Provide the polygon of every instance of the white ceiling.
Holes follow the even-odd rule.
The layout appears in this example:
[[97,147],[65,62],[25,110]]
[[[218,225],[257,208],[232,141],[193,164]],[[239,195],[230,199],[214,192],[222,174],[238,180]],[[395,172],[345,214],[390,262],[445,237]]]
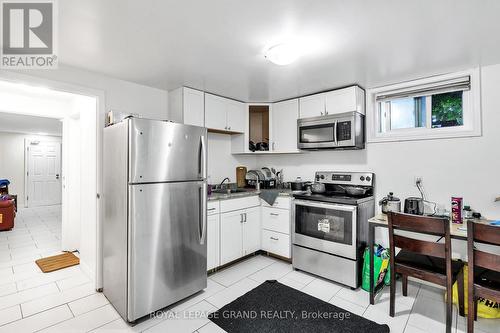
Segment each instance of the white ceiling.
[[39,135],[49,135],[62,136],[62,123],[58,119],[23,115],[0,112],[0,132],[12,132]]
[[[416,0],[412,1],[390,0],[307,0],[216,0],[206,1],[184,0],[65,0],[59,2],[59,58],[61,63],[168,90],[184,85],[247,101],[274,101],[354,83],[367,87],[486,64],[500,63],[500,45],[498,38],[500,31],[500,0]],[[267,62],[262,55],[263,47],[284,38],[302,39],[305,53],[295,64],[282,67]]]

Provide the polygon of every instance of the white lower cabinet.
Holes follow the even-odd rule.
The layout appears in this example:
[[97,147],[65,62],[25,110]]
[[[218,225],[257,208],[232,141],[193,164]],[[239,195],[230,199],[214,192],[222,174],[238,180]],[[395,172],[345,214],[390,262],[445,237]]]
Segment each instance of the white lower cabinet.
[[260,207],[253,207],[255,208],[246,209],[244,213],[244,222],[242,225],[242,230],[243,242],[242,247],[243,251],[243,256],[250,254],[257,251],[261,249],[261,226],[260,211]]
[[281,233],[263,229],[262,232],[262,250],[281,256],[287,258],[291,258],[290,247],[290,236],[286,234]]
[[262,204],[258,196],[252,196],[220,201],[220,205],[210,202],[208,206],[207,257],[207,263],[208,271],[260,250],[266,251],[290,259],[290,198],[279,198],[273,206]]
[[221,214],[220,223],[220,264],[223,265],[239,258],[243,256],[243,248],[242,246],[243,242],[242,227],[244,216],[241,210],[235,211]]
[[291,199],[286,197],[279,197],[272,206],[271,206],[264,201],[262,201],[262,218],[261,216],[262,229],[261,248],[265,251],[286,258],[291,258],[291,242],[290,238],[291,234]]
[[207,205],[207,234],[206,238],[207,248],[207,270],[210,270],[220,266],[220,216],[219,212],[220,208],[220,201],[210,201]]
[[207,270],[210,270],[220,266],[220,246],[219,242],[220,232],[220,216],[221,215],[217,214],[207,216]]

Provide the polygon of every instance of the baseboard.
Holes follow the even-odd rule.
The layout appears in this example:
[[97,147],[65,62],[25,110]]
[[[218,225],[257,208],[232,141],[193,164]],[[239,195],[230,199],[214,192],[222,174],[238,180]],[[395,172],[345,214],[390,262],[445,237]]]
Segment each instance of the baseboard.
[[89,277],[94,284],[94,287],[97,291],[97,287],[95,279],[95,273],[86,262],[82,261],[80,257],[80,268],[87,277]]

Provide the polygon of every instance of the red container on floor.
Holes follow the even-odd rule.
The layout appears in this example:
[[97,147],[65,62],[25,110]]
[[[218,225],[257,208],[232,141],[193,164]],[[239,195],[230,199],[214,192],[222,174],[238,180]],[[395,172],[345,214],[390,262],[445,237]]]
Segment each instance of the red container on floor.
[[451,211],[452,223],[462,224],[462,212],[463,198],[459,197],[452,197],[451,200]]

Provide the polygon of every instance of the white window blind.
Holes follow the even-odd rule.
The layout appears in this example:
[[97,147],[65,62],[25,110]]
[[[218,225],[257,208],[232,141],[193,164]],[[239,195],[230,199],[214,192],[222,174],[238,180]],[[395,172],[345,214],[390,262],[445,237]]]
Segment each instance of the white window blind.
[[432,94],[438,94],[457,91],[466,91],[470,90],[471,86],[471,81],[470,76],[465,76],[457,78],[430,83],[391,91],[385,91],[382,93],[376,95],[376,101],[379,102],[396,99],[402,98],[417,97],[424,96]]

